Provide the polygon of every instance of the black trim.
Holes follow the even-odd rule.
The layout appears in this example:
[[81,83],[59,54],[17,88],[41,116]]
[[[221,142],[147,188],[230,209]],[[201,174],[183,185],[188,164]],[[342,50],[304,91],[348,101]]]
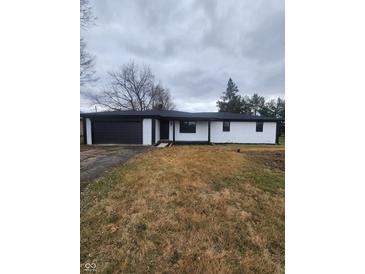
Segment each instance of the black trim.
[[256,121],[256,132],[263,132],[264,122],[262,122]]
[[175,142],[175,119],[173,122],[173,142]]
[[211,142],[211,144],[227,145],[277,145],[274,143],[238,143],[234,142],[236,143],[226,142]]
[[170,126],[170,122],[171,121],[162,119],[161,121],[160,119],[160,140],[170,140],[169,130]]
[[275,143],[278,144],[279,144],[279,139],[281,124],[282,123],[278,121],[276,124],[276,134]]
[[94,119],[94,118],[107,120],[114,119],[118,120],[125,119],[140,119],[151,118],[158,119],[166,119],[178,121],[184,120],[205,121],[228,121],[247,122],[276,122],[281,120],[275,119],[264,119],[260,118],[244,119],[238,119],[232,118],[226,119],[214,118],[210,118],[188,117],[163,117],[155,115],[109,115],[98,116],[96,115],[81,115],[80,117],[86,118],[90,118]]
[[[190,113],[175,111],[158,111],[154,112],[150,111],[135,111],[131,113],[130,111],[123,112],[122,111],[106,112],[82,113],[80,115],[80,117],[86,118],[121,119],[141,119],[145,118],[164,119],[180,121],[181,120],[186,120],[205,121],[209,120],[214,121],[257,121],[276,122],[282,119],[256,116],[242,115],[244,117],[237,117],[237,113],[222,113],[218,112],[204,113]],[[233,115],[230,117],[223,117],[227,115]]]
[[87,143],[87,139],[86,134],[87,136],[86,125],[86,119],[82,119],[83,125],[83,141],[85,146]]
[[152,119],[152,145],[155,144],[155,119]]
[[[230,121],[222,121],[222,131],[225,132],[230,132]],[[228,130],[226,129],[225,128],[225,123],[228,123]]]
[[[196,133],[196,121],[192,120],[180,120],[179,123],[179,133]],[[184,123],[195,123],[192,125],[184,125]]]
[[208,121],[208,141],[210,144],[211,138],[211,121]]
[[173,144],[211,144],[210,142],[206,141],[174,141]]
[[92,138],[91,143],[92,144],[94,144],[94,123],[92,119],[90,119],[90,123],[91,133],[91,140]]

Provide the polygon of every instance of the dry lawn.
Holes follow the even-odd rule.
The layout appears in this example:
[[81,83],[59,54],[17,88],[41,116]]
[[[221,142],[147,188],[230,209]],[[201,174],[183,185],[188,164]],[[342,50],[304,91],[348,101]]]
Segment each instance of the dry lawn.
[[226,145],[215,146],[178,146],[162,149],[156,149],[138,156],[124,165],[111,171],[107,176],[92,183],[81,194],[81,264],[95,262],[97,266],[97,273],[284,273],[284,146]]

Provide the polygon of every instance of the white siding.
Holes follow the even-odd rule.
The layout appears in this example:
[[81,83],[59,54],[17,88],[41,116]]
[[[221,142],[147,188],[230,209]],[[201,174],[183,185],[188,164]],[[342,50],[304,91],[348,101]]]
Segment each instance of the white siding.
[[173,139],[173,121],[169,121],[169,140],[172,141]]
[[152,119],[143,119],[143,145],[151,145],[152,143]]
[[91,121],[89,118],[84,119],[86,120],[86,143],[89,145],[93,144],[92,143],[92,136]]
[[264,122],[263,128],[263,132],[256,132],[256,122],[230,122],[230,132],[223,132],[223,121],[215,121],[211,123],[211,142],[216,143],[260,143],[275,144],[276,138],[276,122]]
[[[175,125],[175,141],[208,141],[208,121],[197,121],[196,124],[196,133],[180,133],[180,122],[176,120]],[[172,139],[171,136],[170,139]]]
[[160,121],[156,119],[155,122],[155,142],[157,143],[160,139]]

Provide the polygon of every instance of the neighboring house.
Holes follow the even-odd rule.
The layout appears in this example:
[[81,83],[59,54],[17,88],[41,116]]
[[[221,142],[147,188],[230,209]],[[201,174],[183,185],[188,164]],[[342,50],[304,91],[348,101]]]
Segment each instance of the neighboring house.
[[148,111],[121,111],[86,113],[80,115],[84,119],[83,128],[85,144],[136,144],[151,145],[163,141],[197,143],[239,143],[274,144],[278,142],[279,127],[277,123],[281,122],[277,119],[234,113],[220,112],[204,112],[194,113],[175,111],[150,110]]

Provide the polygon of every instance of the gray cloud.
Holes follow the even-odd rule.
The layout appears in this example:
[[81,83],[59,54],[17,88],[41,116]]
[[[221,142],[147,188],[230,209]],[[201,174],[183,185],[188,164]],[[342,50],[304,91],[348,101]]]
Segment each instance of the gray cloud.
[[[176,102],[178,109],[190,111],[216,111],[215,102],[225,89],[228,78],[232,77],[243,94],[250,94],[257,92],[267,97],[284,96],[284,0],[267,1],[261,0],[250,1],[246,0],[238,1],[189,0],[183,1],[159,0],[136,0],[132,1],[120,0],[107,0],[99,1],[93,0],[91,3],[98,18],[96,26],[82,33],[88,44],[89,51],[96,56],[96,69],[101,79],[94,90],[100,89],[106,81],[107,71],[114,70],[123,64],[132,60],[141,65],[146,64],[150,66],[157,79],[161,80],[170,90]],[[88,103],[82,98],[82,107]]]

